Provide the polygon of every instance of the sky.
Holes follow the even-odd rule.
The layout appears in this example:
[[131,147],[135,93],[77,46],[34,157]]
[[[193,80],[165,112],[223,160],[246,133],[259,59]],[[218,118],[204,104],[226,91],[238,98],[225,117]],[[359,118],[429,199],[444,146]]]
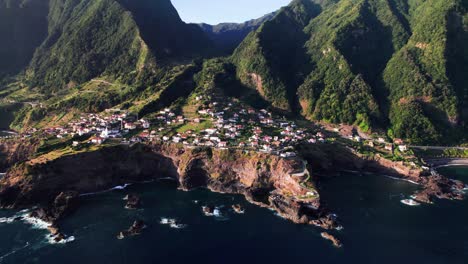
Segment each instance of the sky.
[[171,0],[183,20],[188,23],[200,23],[217,24],[223,22],[234,22],[238,23],[257,18],[274,11],[287,4],[292,0]]

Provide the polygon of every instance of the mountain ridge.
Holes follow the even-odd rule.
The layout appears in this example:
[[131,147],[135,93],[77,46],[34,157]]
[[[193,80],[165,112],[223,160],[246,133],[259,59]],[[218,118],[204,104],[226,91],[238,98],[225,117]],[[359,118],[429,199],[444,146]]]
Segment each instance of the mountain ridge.
[[204,23],[196,24],[201,27],[215,43],[221,51],[225,54],[230,54],[245,38],[249,33],[255,30],[259,27],[265,22],[273,18],[277,14],[277,10],[261,17],[257,19],[253,19],[242,23],[221,23],[216,25],[212,25]]
[[[81,0],[2,0],[0,6],[0,19],[18,27],[0,27],[0,34],[8,37],[7,41],[0,43],[0,56],[7,59],[0,61],[0,97],[7,101],[41,101],[46,109],[28,109],[20,111],[15,127],[40,121],[46,116],[72,109],[78,111],[88,110],[97,111],[114,106],[145,114],[157,111],[163,105],[189,103],[187,96],[197,89],[197,78],[210,80],[228,95],[234,95],[253,104],[266,106],[292,116],[303,117],[312,121],[352,125],[366,132],[376,131],[387,134],[391,138],[404,138],[416,144],[467,141],[468,111],[468,92],[464,74],[468,69],[468,55],[465,48],[468,44],[467,1],[455,0],[294,0],[287,6],[262,18],[241,24],[223,24],[216,26],[188,24],[183,22],[169,0],[158,1],[102,0],[97,1]],[[25,18],[34,6],[44,13],[21,23],[16,17]],[[236,33],[224,43],[210,34]],[[229,57],[209,60],[221,54]],[[15,45],[27,40],[28,45]],[[38,34],[29,34],[33,30]]]

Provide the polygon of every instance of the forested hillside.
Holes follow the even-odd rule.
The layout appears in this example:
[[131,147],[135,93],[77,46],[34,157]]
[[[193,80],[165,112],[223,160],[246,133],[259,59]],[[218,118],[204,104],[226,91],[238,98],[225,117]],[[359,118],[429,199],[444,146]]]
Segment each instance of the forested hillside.
[[[196,25],[184,23],[169,0],[0,0],[0,86],[0,100],[8,102],[40,101],[45,106],[41,109],[26,107],[16,114],[15,128],[45,121],[53,124],[55,115],[84,111],[96,112],[115,106],[144,115],[152,113],[164,106],[186,102],[188,96],[200,87],[200,80],[208,79],[225,96],[236,96],[240,100],[311,120],[354,125],[365,131],[381,131],[394,138],[404,138],[415,144],[450,144],[468,141],[468,29],[467,0],[294,0],[287,6],[265,17],[242,24]],[[222,54],[228,57],[211,59]]]
[[27,66],[31,59],[35,50],[45,38],[47,34],[47,17],[48,9],[47,0],[26,0],[22,1],[12,0],[0,0],[0,34],[1,38],[0,45],[0,80],[7,75],[14,75]]
[[[237,66],[239,77],[278,107],[299,112],[310,119],[338,123],[355,124],[365,131],[372,129],[387,129],[390,136],[406,138],[416,143],[445,141],[449,137],[456,138],[466,132],[467,81],[461,72],[467,69],[467,28],[466,1],[414,0],[357,0],[319,1],[295,1],[244,41],[234,53],[233,60]],[[267,34],[268,26],[276,24],[271,34]],[[297,23],[288,23],[283,20],[286,18]],[[317,8],[305,8],[313,5]]]
[[[138,80],[145,81],[163,65],[191,59],[198,56],[206,56],[212,51],[213,45],[201,29],[194,25],[185,24],[181,19],[169,0],[152,1],[148,0],[129,1],[125,0],[39,0],[35,1],[5,0],[0,7],[2,21],[0,31],[7,41],[1,44],[2,62],[0,70],[7,73],[15,73],[23,70],[28,85],[32,87],[40,87],[44,93],[51,94],[80,84],[100,76],[128,83]],[[5,71],[11,68],[16,71]]]

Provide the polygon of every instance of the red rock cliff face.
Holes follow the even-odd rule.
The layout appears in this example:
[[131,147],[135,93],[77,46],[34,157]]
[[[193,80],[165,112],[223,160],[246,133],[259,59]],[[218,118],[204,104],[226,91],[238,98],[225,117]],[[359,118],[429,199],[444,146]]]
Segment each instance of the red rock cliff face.
[[152,179],[156,172],[171,177],[176,177],[176,169],[171,160],[156,153],[152,153],[150,149],[140,146],[130,148],[122,146],[116,146],[96,151],[67,156],[43,163],[35,164],[23,163],[16,165],[9,170],[4,178],[0,180],[0,205],[8,207],[20,207],[41,204],[46,204],[51,201],[59,194],[66,191],[74,191],[80,193],[95,192],[105,190],[115,186],[130,182],[137,182]]
[[[258,205],[275,209],[280,215],[297,223],[310,224],[318,224],[314,221],[327,215],[321,210],[319,196],[314,189],[305,186],[308,175],[304,162],[300,159],[284,159],[280,157],[268,154],[255,152],[246,152],[237,150],[203,149],[174,149],[174,145],[157,145],[153,147],[155,153],[162,153],[171,158],[178,169],[180,187],[187,190],[204,185],[213,191],[224,193],[234,193],[243,194],[249,201]],[[326,228],[336,227],[333,220]]]
[[27,160],[29,157],[35,153],[39,144],[38,140],[30,139],[20,139],[10,140],[0,139],[0,172],[4,172],[9,167],[16,163]]
[[[65,192],[85,193],[101,191],[119,185],[132,182],[140,182],[152,179],[171,177],[180,183],[180,188],[187,190],[199,187],[205,187],[218,192],[243,194],[250,201],[256,204],[274,209],[283,216],[298,223],[321,225],[325,222],[315,222],[325,215],[320,209],[319,196],[311,187],[305,187],[304,181],[307,177],[304,164],[301,159],[286,159],[263,153],[210,149],[191,149],[169,144],[147,146],[139,145],[132,147],[119,146],[103,148],[101,150],[62,157],[42,164],[33,164],[23,163],[12,168],[0,182],[0,206],[5,207],[25,207],[40,204],[47,206],[53,202],[58,195]],[[335,223],[331,222],[326,225],[327,228],[335,227]]]

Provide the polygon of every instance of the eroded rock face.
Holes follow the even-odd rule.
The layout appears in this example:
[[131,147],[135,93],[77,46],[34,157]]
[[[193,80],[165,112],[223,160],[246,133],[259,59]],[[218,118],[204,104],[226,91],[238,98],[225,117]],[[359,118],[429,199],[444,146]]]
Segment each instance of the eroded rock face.
[[349,149],[329,144],[330,145],[315,146],[311,145],[307,146],[299,146],[298,150],[315,171],[326,172],[324,175],[334,175],[338,174],[336,170],[350,170],[364,172],[372,172],[380,174],[388,175],[411,181],[420,185],[422,189],[415,193],[415,200],[425,203],[432,203],[434,198],[445,199],[464,199],[464,195],[463,190],[466,186],[463,182],[451,180],[441,175],[432,175],[429,171],[400,162],[390,160],[378,155],[371,157],[365,157]]
[[418,191],[415,195],[415,200],[419,202],[428,203],[432,203],[434,198],[455,200],[462,200],[466,197],[464,197],[463,189],[465,188],[465,184],[460,181],[452,180],[440,175],[430,175],[432,176],[423,177],[419,178],[418,183],[422,184],[422,190]]
[[5,172],[8,168],[16,163],[27,160],[29,157],[35,153],[39,144],[39,141],[35,139],[23,139],[19,138],[14,140],[10,140],[0,139],[0,172]]
[[115,146],[96,151],[67,156],[43,163],[36,164],[29,162],[22,163],[10,169],[5,177],[0,180],[0,207],[28,207],[39,204],[51,204],[52,200],[62,192],[73,191],[80,194],[103,191],[124,183],[140,182],[159,177],[169,177],[178,179],[177,168],[171,159],[154,152],[149,148],[144,146],[138,146],[131,148],[123,146]]
[[[319,194],[311,195],[311,190],[302,185],[306,176],[297,176],[298,172],[305,171],[305,166],[301,159],[287,159],[263,153],[237,151],[239,150],[199,149],[184,148],[169,144],[157,144],[150,146],[125,147],[121,146],[105,148],[99,151],[67,156],[41,164],[25,163],[9,171],[4,179],[0,180],[0,204],[4,207],[22,207],[49,203],[44,212],[38,212],[41,218],[56,218],[66,203],[63,193],[73,192],[80,194],[101,191],[119,185],[132,182],[140,182],[145,180],[170,177],[178,180],[181,189],[188,190],[200,187],[206,187],[217,192],[242,194],[253,203],[276,210],[283,216],[297,223],[312,224],[323,216],[320,207]],[[58,197],[53,203],[54,197]]]
[[321,235],[323,238],[332,242],[334,246],[339,248],[343,246],[342,245],[341,241],[336,238],[335,236],[330,234],[326,232],[322,232]]

